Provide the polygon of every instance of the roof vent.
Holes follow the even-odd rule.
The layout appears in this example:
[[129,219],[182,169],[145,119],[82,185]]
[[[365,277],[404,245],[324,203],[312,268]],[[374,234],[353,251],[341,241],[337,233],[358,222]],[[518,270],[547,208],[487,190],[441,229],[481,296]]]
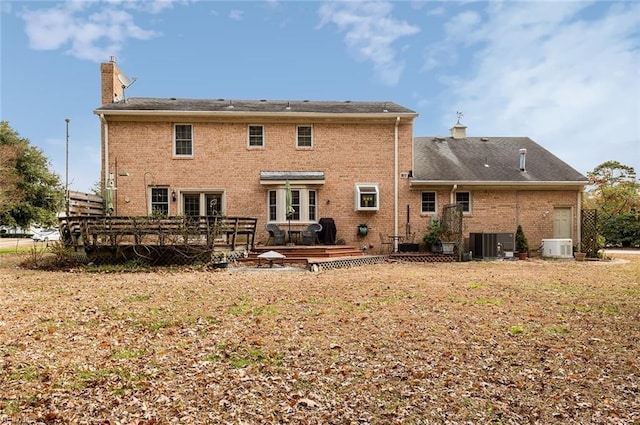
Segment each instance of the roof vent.
[[266,99],[260,99],[260,102],[266,102]]
[[519,165],[520,171],[526,171],[526,148],[525,150],[524,148],[519,150]]
[[486,142],[490,140],[486,137],[482,137],[481,140],[481,141]]

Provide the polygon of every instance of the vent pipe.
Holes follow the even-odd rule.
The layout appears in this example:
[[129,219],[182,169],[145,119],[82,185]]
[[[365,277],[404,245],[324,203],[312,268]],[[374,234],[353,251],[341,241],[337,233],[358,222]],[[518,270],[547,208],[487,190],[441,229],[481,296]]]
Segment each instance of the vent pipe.
[[519,152],[519,165],[520,171],[526,171],[526,149],[520,149]]

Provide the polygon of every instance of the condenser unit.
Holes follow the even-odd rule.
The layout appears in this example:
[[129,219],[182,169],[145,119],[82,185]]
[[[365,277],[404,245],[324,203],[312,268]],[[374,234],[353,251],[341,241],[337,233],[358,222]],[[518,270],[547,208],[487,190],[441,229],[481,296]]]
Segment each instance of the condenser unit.
[[573,252],[572,239],[542,239],[542,256],[552,258],[573,258]]
[[495,258],[512,257],[515,247],[514,233],[470,233],[469,248],[472,252],[474,258],[490,259]]

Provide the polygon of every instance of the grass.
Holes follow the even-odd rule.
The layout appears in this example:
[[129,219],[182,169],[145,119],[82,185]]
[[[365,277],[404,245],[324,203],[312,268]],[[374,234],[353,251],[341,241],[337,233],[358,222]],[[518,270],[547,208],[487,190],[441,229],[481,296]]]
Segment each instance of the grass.
[[51,412],[74,423],[138,422],[143,411],[147,422],[230,423],[408,423],[604,423],[615,415],[615,423],[638,422],[637,384],[640,301],[640,258],[627,263],[567,262],[471,262],[455,264],[387,264],[315,273],[281,273],[277,271],[214,273],[202,270],[150,269],[140,273],[119,272],[95,273],[23,270],[0,263],[0,287],[4,288],[0,318],[2,372],[0,376],[0,423],[44,423]]

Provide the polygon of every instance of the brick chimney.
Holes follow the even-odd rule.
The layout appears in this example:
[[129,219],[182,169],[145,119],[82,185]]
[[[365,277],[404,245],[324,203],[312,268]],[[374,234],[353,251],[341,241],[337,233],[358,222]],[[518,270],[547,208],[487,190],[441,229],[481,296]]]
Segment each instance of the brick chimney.
[[466,131],[467,127],[462,124],[458,121],[450,130],[451,134],[452,139],[466,139]]
[[111,56],[109,63],[101,63],[101,94],[102,98],[101,103],[103,105],[114,102],[114,99],[123,99],[123,94],[122,83],[119,82],[118,76],[121,72],[117,65],[115,56]]

